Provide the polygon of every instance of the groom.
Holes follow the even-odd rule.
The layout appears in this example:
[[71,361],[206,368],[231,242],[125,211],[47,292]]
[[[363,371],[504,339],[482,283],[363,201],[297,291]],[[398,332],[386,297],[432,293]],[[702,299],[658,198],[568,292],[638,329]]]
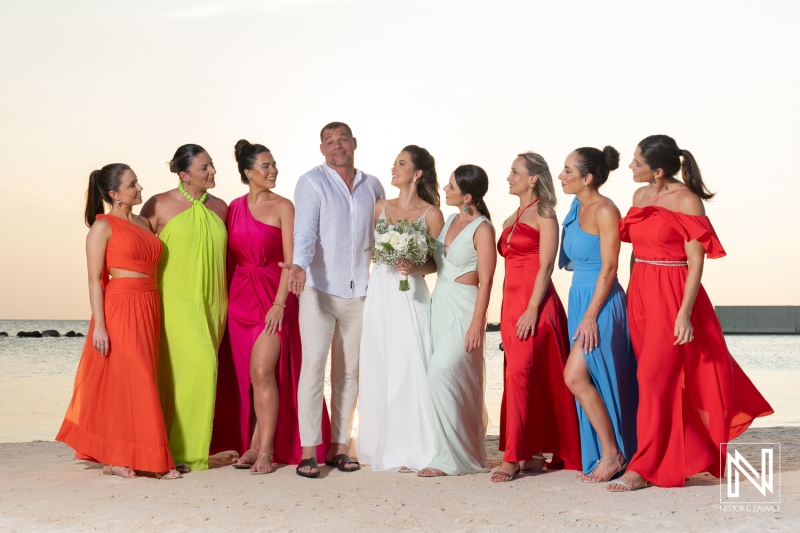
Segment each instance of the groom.
[[324,463],[344,472],[353,472],[361,467],[346,454],[352,430],[352,421],[358,393],[358,370],[363,308],[368,282],[370,255],[364,251],[373,244],[373,231],[376,200],[385,197],[383,188],[377,178],[354,168],[354,154],[357,143],[348,124],[333,121],[322,128],[320,149],[326,161],[299,178],[294,195],[296,215],[295,221],[293,262],[280,264],[289,270],[289,290],[299,296],[299,321],[302,344],[302,364],[298,387],[298,414],[303,458],[296,470],[299,476],[317,478],[320,474],[316,458],[316,447],[322,442],[321,423],[325,368],[329,351],[331,355],[331,377],[332,387],[331,410],[332,441]]

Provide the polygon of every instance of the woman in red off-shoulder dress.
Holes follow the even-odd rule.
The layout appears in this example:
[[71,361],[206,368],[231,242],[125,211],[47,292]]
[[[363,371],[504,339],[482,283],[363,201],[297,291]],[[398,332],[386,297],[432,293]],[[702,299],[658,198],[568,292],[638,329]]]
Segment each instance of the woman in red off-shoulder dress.
[[[681,487],[689,476],[705,471],[721,478],[720,458],[725,452],[725,443],[742,434],[755,418],[771,414],[773,410],[747,377],[730,354],[713,307],[700,282],[704,257],[717,258],[726,255],[704,211],[703,201],[713,196],[704,185],[697,165],[690,151],[679,149],[673,138],[663,135],[646,137],[637,147],[631,165],[635,181],[649,184],[635,191],[632,208],[620,222],[621,239],[632,243],[635,260],[628,290],[628,305],[630,336],[638,362],[639,404],[637,419],[638,450],[630,461],[626,474],[608,485],[610,491],[631,491],[653,484],[663,487]],[[681,169],[684,183],[674,177]]]

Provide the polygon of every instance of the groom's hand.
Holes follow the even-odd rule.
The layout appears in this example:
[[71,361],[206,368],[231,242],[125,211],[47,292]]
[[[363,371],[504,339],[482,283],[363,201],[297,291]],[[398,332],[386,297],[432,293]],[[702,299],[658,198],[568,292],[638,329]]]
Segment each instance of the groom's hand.
[[303,291],[306,280],[306,272],[299,266],[291,263],[279,262],[279,266],[284,269],[287,269],[289,273],[288,282],[288,288],[293,294],[298,295]]

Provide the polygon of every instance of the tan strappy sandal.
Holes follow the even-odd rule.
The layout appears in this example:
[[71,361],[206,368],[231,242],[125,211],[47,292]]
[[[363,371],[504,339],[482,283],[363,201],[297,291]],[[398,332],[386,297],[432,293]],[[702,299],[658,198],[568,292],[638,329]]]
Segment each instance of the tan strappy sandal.
[[108,475],[117,476],[125,478],[134,478],[138,477],[134,471],[131,468],[123,466],[105,465],[103,467],[103,474]]
[[[268,453],[258,453],[256,462],[255,462],[250,470],[250,475],[262,475],[271,473],[275,471],[274,466],[272,462],[272,452]],[[258,471],[259,465],[266,460],[269,465],[267,471]]]

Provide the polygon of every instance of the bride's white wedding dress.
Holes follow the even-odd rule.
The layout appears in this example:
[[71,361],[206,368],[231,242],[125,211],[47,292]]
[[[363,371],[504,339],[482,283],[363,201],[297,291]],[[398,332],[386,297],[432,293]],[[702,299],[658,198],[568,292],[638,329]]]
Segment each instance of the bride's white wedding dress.
[[427,467],[434,453],[433,415],[426,371],[430,352],[430,294],[422,275],[408,275],[409,291],[399,291],[399,272],[392,265],[374,264],[370,278],[365,304],[360,353],[358,410],[359,416],[359,430],[357,442],[358,459],[361,463],[370,464],[373,471],[398,471],[402,467],[417,470]]

